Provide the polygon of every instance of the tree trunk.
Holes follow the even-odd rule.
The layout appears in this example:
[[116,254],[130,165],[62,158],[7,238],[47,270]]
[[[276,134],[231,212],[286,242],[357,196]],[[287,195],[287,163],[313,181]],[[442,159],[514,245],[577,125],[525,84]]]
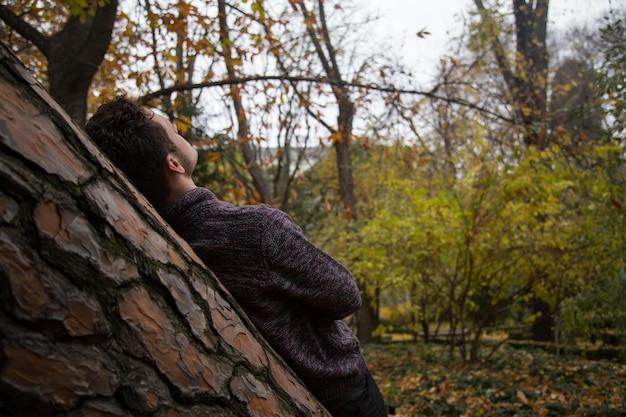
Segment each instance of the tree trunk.
[[[254,151],[250,142],[252,138],[246,113],[243,104],[239,85],[234,83],[230,85],[230,96],[233,103],[238,124],[237,137],[237,143],[241,151],[256,190],[258,202],[268,204],[272,202],[272,197],[259,162],[255,156]],[[229,34],[229,28],[226,11],[226,0],[218,0],[220,36],[224,59],[229,79],[236,79],[237,75],[232,50],[232,41]]]
[[10,11],[7,7],[0,5],[0,18],[23,37],[34,44],[45,56],[48,61],[48,81],[50,94],[66,111],[79,126],[85,125],[86,117],[86,106],[88,93],[92,80],[104,58],[109,46],[117,13],[118,0],[109,0],[102,6],[96,7],[93,14],[86,12],[82,22],[80,16],[71,16],[67,21],[61,31],[49,37],[44,36],[38,29],[32,26]]
[[554,312],[546,302],[534,296],[530,301],[531,305],[531,310],[536,317],[531,324],[531,333],[533,341],[546,342],[554,342],[555,338],[555,327],[556,323],[554,317]]
[[531,145],[543,147],[547,145],[547,123],[548,119],[546,113],[547,106],[548,72],[547,33],[547,17],[549,0],[513,0],[516,26],[517,52],[517,89],[515,93],[517,105],[524,122],[526,145]]
[[227,292],[180,238],[176,236],[141,195],[121,176],[7,49],[0,45],[0,416],[98,415],[117,416],[329,416],[298,379],[262,339]]
[[79,17],[75,16],[70,17],[63,30],[52,37],[49,48],[43,52],[48,60],[48,78],[50,94],[68,113],[78,126],[83,126],[86,120],[87,97],[93,78],[100,66],[109,46],[117,13],[118,0],[108,0],[103,6],[97,7],[93,16],[86,14],[84,22],[80,21]]
[[515,117],[520,125],[524,130],[524,144],[543,147],[547,145],[547,117],[546,113],[547,103],[548,54],[547,49],[547,19],[549,0],[512,0],[513,11],[515,19],[516,43],[515,61],[510,63],[504,48],[499,39],[491,17],[485,7],[482,0],[473,0],[482,18],[483,24],[491,39],[492,49],[502,76],[506,85]]

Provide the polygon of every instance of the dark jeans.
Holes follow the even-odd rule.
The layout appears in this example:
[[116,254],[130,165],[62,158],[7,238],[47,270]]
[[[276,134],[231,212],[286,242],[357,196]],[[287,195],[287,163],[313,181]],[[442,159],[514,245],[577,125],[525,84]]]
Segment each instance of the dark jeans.
[[381,394],[369,371],[366,370],[364,377],[342,398],[331,404],[325,405],[333,417],[387,417],[387,411]]

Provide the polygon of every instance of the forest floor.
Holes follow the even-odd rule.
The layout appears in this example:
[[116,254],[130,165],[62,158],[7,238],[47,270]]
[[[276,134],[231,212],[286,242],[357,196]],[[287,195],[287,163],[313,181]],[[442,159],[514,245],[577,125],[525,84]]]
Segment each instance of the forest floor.
[[466,416],[470,417],[505,416],[562,416],[609,417],[626,416],[626,364],[613,361],[591,361],[578,356],[558,356],[541,349],[516,349],[504,345],[495,352],[488,361],[472,365],[460,365],[458,361],[450,358],[440,345],[427,346],[409,343],[367,344],[363,348],[370,369],[387,403],[395,406],[395,415],[405,417],[428,416]]

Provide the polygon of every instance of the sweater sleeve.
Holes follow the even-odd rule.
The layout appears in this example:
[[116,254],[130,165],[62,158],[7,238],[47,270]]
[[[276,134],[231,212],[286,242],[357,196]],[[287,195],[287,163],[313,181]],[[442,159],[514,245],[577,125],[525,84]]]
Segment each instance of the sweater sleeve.
[[273,276],[277,286],[289,296],[305,303],[326,317],[334,319],[341,319],[357,311],[361,304],[360,293],[352,275],[347,269],[325,252],[310,242],[304,235],[300,227],[295,224],[287,214],[277,209],[267,208],[267,214],[264,218],[267,223],[264,230],[262,241],[262,249],[266,266],[269,270],[274,272]]

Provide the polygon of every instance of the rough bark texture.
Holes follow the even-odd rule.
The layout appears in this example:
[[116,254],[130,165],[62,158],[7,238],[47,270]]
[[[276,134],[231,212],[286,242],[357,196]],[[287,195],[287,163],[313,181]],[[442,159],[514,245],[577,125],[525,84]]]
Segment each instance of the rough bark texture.
[[255,330],[226,291],[202,265],[186,244],[169,229],[139,193],[115,170],[10,52],[0,44],[0,416],[329,416]]

